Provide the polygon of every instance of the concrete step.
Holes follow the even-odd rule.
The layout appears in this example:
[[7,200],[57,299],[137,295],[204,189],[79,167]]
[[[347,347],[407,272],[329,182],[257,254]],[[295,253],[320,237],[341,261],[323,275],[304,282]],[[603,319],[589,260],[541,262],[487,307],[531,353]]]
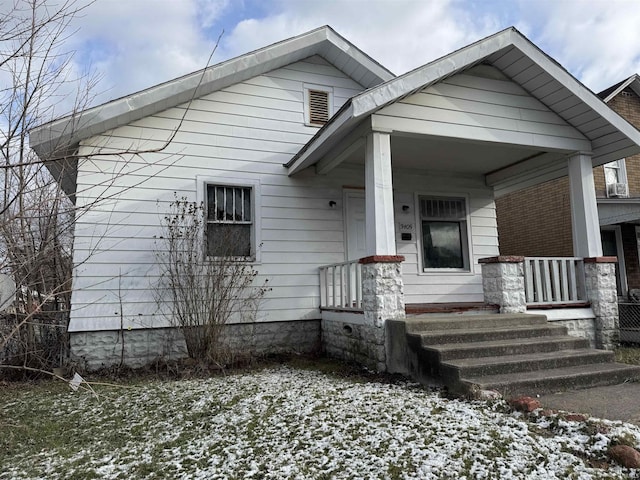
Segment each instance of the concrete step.
[[408,317],[403,320],[407,333],[426,332],[431,331],[476,329],[483,328],[499,328],[541,325],[547,324],[547,320],[544,315],[524,314],[470,314],[468,315],[420,315]]
[[452,390],[456,393],[465,393],[478,388],[496,390],[500,392],[505,396],[526,395],[534,396],[540,394],[566,390],[581,389],[595,386],[614,385],[629,381],[640,381],[640,366],[629,365],[614,363],[601,363],[535,371],[464,378],[457,384],[452,385]]
[[471,328],[463,330],[458,329],[411,333],[407,335],[412,336],[418,336],[421,346],[444,344],[449,344],[479,342],[497,340],[506,340],[520,338],[551,337],[556,336],[567,336],[567,327],[551,324],[546,324],[529,326],[480,328]]
[[439,368],[440,374],[445,381],[457,381],[461,378],[476,377],[501,374],[563,368],[572,366],[614,362],[615,357],[613,352],[609,351],[589,349],[577,349],[573,350],[564,350],[540,353],[490,357],[456,359],[443,362]]
[[589,348],[588,340],[581,338],[564,335],[563,336],[522,338],[465,343],[456,343],[422,346],[422,350],[431,358],[443,362],[447,360],[466,358],[495,357],[499,356],[549,352],[574,349]]

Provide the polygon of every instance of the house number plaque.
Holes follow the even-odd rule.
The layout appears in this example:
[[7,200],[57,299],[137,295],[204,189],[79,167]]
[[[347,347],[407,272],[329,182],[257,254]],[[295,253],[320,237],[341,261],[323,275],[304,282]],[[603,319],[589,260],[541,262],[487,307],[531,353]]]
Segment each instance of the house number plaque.
[[413,223],[405,223],[401,222],[397,224],[400,235],[401,241],[412,241],[413,233],[415,228]]

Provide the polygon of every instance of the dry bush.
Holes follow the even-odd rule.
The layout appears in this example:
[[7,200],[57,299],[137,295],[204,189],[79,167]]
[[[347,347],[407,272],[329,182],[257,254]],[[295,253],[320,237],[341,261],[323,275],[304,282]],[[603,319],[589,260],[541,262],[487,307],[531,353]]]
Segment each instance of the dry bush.
[[[204,205],[176,197],[163,221],[163,235],[158,239],[156,255],[161,272],[161,280],[157,292],[157,300],[163,307],[171,324],[181,330],[185,339],[189,357],[199,361],[219,363],[229,356],[228,348],[222,345],[221,338],[224,327],[232,318],[246,322],[255,321],[261,300],[270,289],[267,284],[268,280],[260,285],[254,285],[257,272],[253,267],[249,256],[238,256],[231,253],[244,250],[243,236],[232,228],[213,239],[207,239],[205,234]],[[216,244],[216,249],[221,255],[210,257],[206,255],[207,241]]]

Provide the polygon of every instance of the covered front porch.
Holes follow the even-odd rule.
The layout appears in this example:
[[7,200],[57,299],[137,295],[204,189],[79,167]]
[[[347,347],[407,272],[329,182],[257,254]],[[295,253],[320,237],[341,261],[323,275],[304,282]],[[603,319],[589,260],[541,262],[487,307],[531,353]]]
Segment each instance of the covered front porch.
[[[594,325],[593,343],[607,349],[616,341],[609,328],[618,320],[615,299],[615,258],[603,258],[592,168],[640,151],[640,133],[609,109],[603,102],[520,34],[511,28],[452,54],[352,97],[287,165],[292,178],[304,171],[339,182],[346,168],[361,175],[361,184],[343,184],[345,253],[342,261],[319,268],[321,305],[327,336],[342,341],[331,322],[349,318],[342,331],[345,337],[358,329],[357,353],[377,369],[388,371],[393,341],[384,324],[406,317],[406,303],[477,302],[496,305],[500,312],[518,314],[544,308],[547,313],[564,306],[589,311]],[[498,196],[565,175],[569,175],[574,257],[563,259],[500,257],[494,200]]]

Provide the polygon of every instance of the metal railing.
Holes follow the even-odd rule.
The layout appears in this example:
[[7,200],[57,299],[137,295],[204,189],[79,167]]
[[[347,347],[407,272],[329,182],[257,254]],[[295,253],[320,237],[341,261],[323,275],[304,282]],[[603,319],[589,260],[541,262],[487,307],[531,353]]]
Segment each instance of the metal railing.
[[362,311],[362,267],[358,260],[349,261],[320,267],[321,301],[321,308],[332,308],[344,310]]
[[585,287],[584,264],[583,259],[578,257],[525,257],[524,263],[525,285],[526,302],[528,306],[551,305],[564,305],[581,304],[587,301]]

